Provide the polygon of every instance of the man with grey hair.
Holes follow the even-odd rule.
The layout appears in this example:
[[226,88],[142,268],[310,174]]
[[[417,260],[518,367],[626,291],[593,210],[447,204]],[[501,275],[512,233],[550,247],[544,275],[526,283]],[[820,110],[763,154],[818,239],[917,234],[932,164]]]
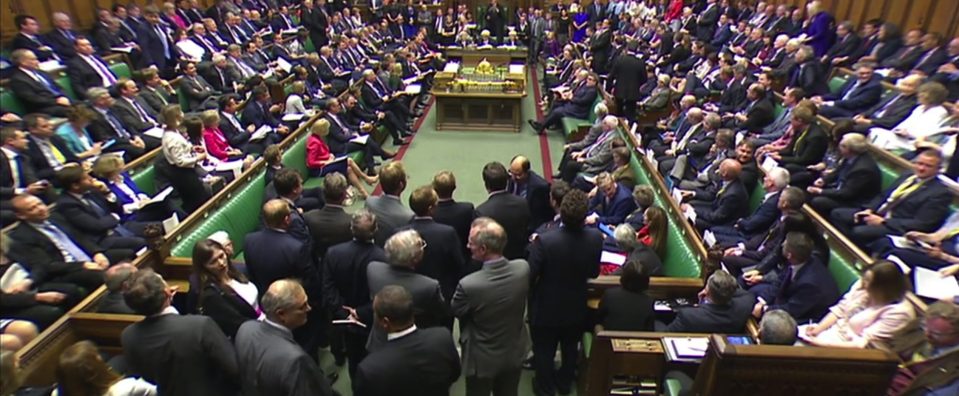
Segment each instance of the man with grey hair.
[[[628,254],[627,261],[635,261],[639,262],[650,276],[662,276],[662,272],[663,264],[657,253],[648,246],[638,241],[637,236],[637,230],[627,222],[619,225],[614,230],[614,237],[616,245],[622,252]],[[622,268],[618,268],[614,273],[622,272]]]
[[[323,256],[322,267],[322,285],[324,308],[331,313],[333,320],[349,320],[366,324],[372,323],[373,317],[367,271],[371,262],[387,262],[384,249],[372,243],[377,226],[375,214],[365,209],[361,209],[353,214],[348,224],[353,239],[331,246]],[[355,374],[356,367],[366,354],[365,344],[369,334],[368,327],[349,325],[343,331],[343,339],[351,377]],[[326,176],[337,175],[344,177],[337,173],[331,173]]]
[[137,267],[127,262],[122,262],[110,267],[104,271],[104,282],[108,291],[106,295],[101,299],[97,309],[97,313],[134,314],[134,312],[125,302],[123,298],[123,293],[126,283],[133,274],[137,272]]
[[798,332],[797,323],[786,311],[779,309],[768,311],[763,317],[759,325],[759,343],[765,345],[782,345],[791,346],[796,343]]
[[819,59],[815,58],[815,50],[810,46],[804,45],[799,47],[794,56],[798,69],[787,83],[787,87],[800,87],[810,96],[824,95],[829,93],[829,89],[827,85],[827,75]]
[[146,148],[146,144],[136,131],[124,124],[114,109],[115,101],[106,88],[95,87],[88,90],[86,95],[96,116],[87,126],[87,131],[91,134],[95,141],[102,142],[113,139],[115,143],[110,146],[109,150],[124,150],[124,158],[128,161],[141,156]]
[[883,77],[875,72],[876,66],[873,62],[860,62],[854,65],[855,78],[849,78],[835,94],[829,93],[819,96],[814,96],[810,99],[819,107],[819,114],[826,118],[833,119],[841,117],[852,117],[865,111],[881,101],[883,90],[881,83]]
[[19,99],[27,113],[38,112],[57,117],[65,117],[71,102],[63,91],[49,75],[39,69],[40,61],[35,53],[28,49],[16,49],[10,55],[12,63],[17,67],[10,73],[9,87],[11,92]]
[[[386,262],[378,261],[371,261],[367,268],[367,277],[370,293],[375,294],[388,285],[398,285],[404,287],[413,297],[414,306],[417,323],[422,327],[441,326],[446,322],[449,315],[449,306],[443,298],[438,280],[416,273],[416,268],[421,262],[426,244],[417,232],[413,230],[404,230],[392,235],[385,243]],[[385,334],[374,328],[367,348],[371,353],[386,340]]]
[[750,293],[740,288],[735,277],[723,270],[716,270],[709,277],[704,288],[698,293],[699,305],[679,309],[674,320],[667,326],[665,331],[672,332],[703,333],[741,333],[745,331],[745,326],[755,302],[755,297]]
[[839,164],[833,169],[822,171],[822,176],[815,180],[806,190],[812,197],[810,204],[817,212],[828,218],[835,208],[857,208],[866,206],[881,190],[881,173],[874,159],[868,152],[869,142],[864,135],[857,133],[851,133],[843,136],[838,146],[841,158]]
[[734,245],[751,239],[758,235],[767,233],[780,216],[780,211],[778,206],[780,194],[790,184],[790,176],[789,171],[781,167],[775,167],[767,171],[763,179],[763,187],[765,195],[761,204],[751,215],[739,220],[732,226],[714,226],[709,229],[716,237],[717,241],[723,244]]
[[515,395],[518,388],[523,361],[530,346],[529,334],[524,321],[530,274],[529,264],[524,259],[508,260],[502,255],[507,242],[506,231],[497,223],[491,219],[487,221],[474,221],[467,243],[472,259],[482,263],[482,268],[460,280],[451,302],[453,314],[460,319],[461,343],[463,350],[462,363],[466,378],[467,395]]
[[612,148],[611,144],[613,139],[616,135],[617,126],[619,125],[619,119],[611,114],[603,118],[601,123],[602,133],[595,142],[577,151],[573,151],[570,155],[569,160],[561,170],[561,179],[571,184],[575,178],[580,172],[584,172],[592,174],[597,174],[605,170],[612,163]]
[[311,309],[306,293],[298,281],[290,279],[281,279],[272,283],[260,299],[260,306],[266,317],[264,321],[250,320],[240,326],[235,339],[237,359],[241,375],[242,394],[273,395],[329,396],[335,395],[317,363],[294,340],[292,330],[303,326],[307,321],[308,313]]
[[70,16],[63,12],[55,12],[51,14],[51,21],[54,28],[44,36],[45,42],[49,44],[58,55],[65,60],[69,60],[77,55],[74,49],[74,42],[83,35],[73,29],[72,21]]

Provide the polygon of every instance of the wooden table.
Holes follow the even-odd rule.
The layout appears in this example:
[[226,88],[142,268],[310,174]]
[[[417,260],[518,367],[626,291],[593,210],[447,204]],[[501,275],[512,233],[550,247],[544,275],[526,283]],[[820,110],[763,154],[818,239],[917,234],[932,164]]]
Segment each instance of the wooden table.
[[482,59],[486,59],[491,63],[495,65],[500,64],[508,64],[514,61],[521,61],[516,63],[525,63],[528,56],[528,52],[526,47],[519,47],[515,49],[500,48],[482,49],[471,47],[465,48],[447,48],[444,50],[446,59],[461,59],[463,64],[478,64]]
[[449,92],[433,90],[437,112],[435,129],[440,131],[447,130],[481,131],[520,132],[522,125],[522,101],[527,93],[489,93]]

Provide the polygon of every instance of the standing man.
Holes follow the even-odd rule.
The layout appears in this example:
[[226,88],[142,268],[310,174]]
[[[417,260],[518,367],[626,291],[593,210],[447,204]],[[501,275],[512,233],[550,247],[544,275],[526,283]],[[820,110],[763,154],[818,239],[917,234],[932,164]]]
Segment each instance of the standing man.
[[552,219],[555,214],[549,204],[549,183],[542,177],[532,170],[529,158],[518,154],[511,162],[509,171],[510,179],[506,189],[512,194],[524,198],[527,202],[530,212],[530,219],[527,231],[532,232],[542,224]]
[[524,260],[507,260],[502,254],[508,240],[505,231],[499,224],[487,218],[475,220],[467,243],[473,259],[483,263],[483,268],[460,281],[451,303],[453,314],[460,319],[461,343],[463,349],[462,364],[466,374],[467,394],[487,396],[491,393],[497,396],[516,395],[521,372],[522,362],[530,346],[524,316],[529,286],[529,264]]
[[505,167],[500,162],[492,162],[484,166],[483,173],[484,184],[489,195],[487,201],[477,207],[476,212],[476,217],[490,217],[506,229],[508,241],[504,254],[508,259],[522,258],[525,254],[530,213],[527,202],[521,197],[511,194],[507,190],[509,176]]
[[[464,258],[460,249],[461,241],[453,227],[435,221],[432,216],[437,206],[438,196],[431,186],[427,185],[415,189],[410,197],[409,204],[415,215],[410,224],[409,228],[418,232],[425,242],[424,255],[421,263],[417,268],[417,272],[437,280],[440,285],[444,300],[451,301],[457,283],[465,272]],[[452,329],[453,322],[451,316],[446,323],[447,328]]]
[[489,30],[496,39],[499,44],[503,39],[503,32],[506,21],[505,20],[505,13],[501,6],[499,5],[497,0],[491,0],[490,4],[487,9],[485,14],[486,22],[486,29]]
[[[586,193],[574,189],[564,196],[560,209],[561,227],[541,234],[531,245],[529,262],[533,287],[530,302],[530,319],[536,376],[533,382],[533,390],[536,395],[553,395],[557,390],[563,394],[569,394],[574,381],[577,356],[577,344],[587,320],[587,280],[599,276],[599,263],[603,242],[602,233],[593,227],[585,228],[585,219],[588,208]],[[558,373],[553,364],[557,345],[561,345],[562,363]]]
[[376,236],[376,244],[383,247],[386,240],[400,228],[408,224],[414,216],[413,211],[403,205],[402,200],[400,196],[407,186],[407,177],[402,162],[391,162],[382,167],[379,176],[379,182],[383,195],[371,197],[366,201],[365,207],[378,217],[378,225]]
[[627,44],[627,52],[616,58],[610,71],[610,77],[613,81],[614,95],[620,107],[622,116],[631,122],[636,121],[636,105],[640,95],[640,87],[646,83],[647,79],[647,69],[645,63],[638,52],[639,41],[629,41]]
[[237,360],[242,374],[241,380],[244,393],[267,395],[330,396],[334,394],[322,371],[317,364],[293,339],[292,330],[304,325],[307,321],[307,313],[311,310],[306,293],[298,281],[290,279],[281,279],[271,284],[260,300],[260,307],[266,316],[266,320],[260,321],[251,320],[242,324],[236,335]]
[[533,11],[533,16],[530,22],[530,38],[528,63],[531,65],[536,65],[543,47],[547,30],[547,24],[543,17],[542,10],[538,8]]

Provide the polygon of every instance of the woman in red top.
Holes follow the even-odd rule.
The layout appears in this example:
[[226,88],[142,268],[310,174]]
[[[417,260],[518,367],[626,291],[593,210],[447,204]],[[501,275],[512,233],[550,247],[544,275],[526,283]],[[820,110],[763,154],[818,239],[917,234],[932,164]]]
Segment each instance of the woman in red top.
[[637,237],[638,241],[651,248],[660,257],[665,257],[666,236],[668,224],[667,215],[665,210],[656,206],[650,206],[644,213],[644,225],[637,233]]
[[201,117],[203,124],[203,130],[202,135],[208,154],[222,161],[226,161],[242,157],[244,155],[241,150],[231,147],[219,127],[220,118],[217,110],[207,110],[202,113]]
[[366,199],[369,195],[359,180],[362,179],[367,185],[372,185],[378,182],[378,176],[367,176],[353,160],[344,154],[334,155],[330,150],[324,139],[329,133],[330,123],[325,119],[320,119],[315,122],[311,128],[311,133],[307,141],[307,154],[306,159],[309,172],[312,177],[324,176],[328,173],[337,172],[346,175],[350,183],[358,192],[362,199]]

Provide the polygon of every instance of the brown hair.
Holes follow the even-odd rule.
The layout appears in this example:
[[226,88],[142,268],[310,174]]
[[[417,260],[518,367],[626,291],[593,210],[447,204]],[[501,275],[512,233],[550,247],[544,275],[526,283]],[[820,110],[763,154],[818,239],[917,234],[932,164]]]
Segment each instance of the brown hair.
[[656,206],[651,206],[644,212],[644,218],[649,230],[649,234],[652,240],[651,248],[656,252],[659,257],[664,257],[667,237],[668,221],[666,211],[660,207]]
[[121,377],[116,373],[101,359],[96,346],[90,341],[84,340],[70,346],[62,352],[59,358],[56,370],[58,385],[61,394],[73,396],[77,395],[86,396],[103,395],[108,391],[111,385],[118,381]]

